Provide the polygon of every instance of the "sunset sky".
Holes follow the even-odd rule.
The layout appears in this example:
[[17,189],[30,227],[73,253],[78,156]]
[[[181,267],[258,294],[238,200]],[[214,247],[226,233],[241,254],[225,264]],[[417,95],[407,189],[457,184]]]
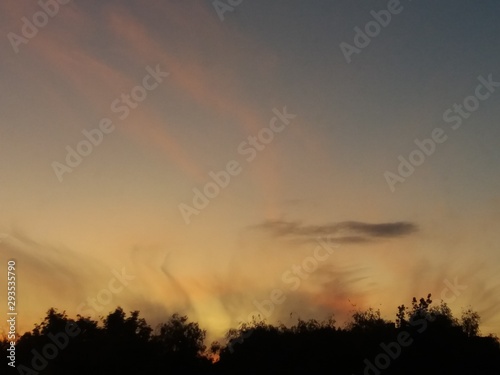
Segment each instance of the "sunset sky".
[[[500,30],[498,1],[351,1],[245,0],[241,2],[183,1],[81,0],[50,2],[45,11],[36,1],[1,1],[0,20],[2,35],[0,69],[0,258],[4,281],[9,258],[17,261],[18,332],[22,333],[41,321],[50,307],[99,318],[120,305],[127,311],[138,310],[154,326],[178,311],[208,330],[209,338],[214,340],[264,306],[269,322],[295,323],[297,317],[325,319],[334,313],[340,325],[356,309],[379,308],[386,319],[395,319],[398,305],[431,292],[437,305],[443,297],[457,315],[470,305],[482,315],[482,334],[500,333],[500,194]],[[7,311],[5,290],[0,296],[3,310]]]

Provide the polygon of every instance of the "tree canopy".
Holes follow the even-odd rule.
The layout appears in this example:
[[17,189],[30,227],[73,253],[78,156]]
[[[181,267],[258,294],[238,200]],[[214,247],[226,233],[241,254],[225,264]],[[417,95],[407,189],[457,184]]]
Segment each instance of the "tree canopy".
[[[171,374],[189,373],[196,374],[273,374],[277,373],[346,374],[500,374],[500,347],[498,338],[491,335],[481,337],[479,329],[480,315],[470,307],[463,311],[459,319],[454,317],[449,307],[444,303],[432,307],[431,294],[427,298],[413,299],[410,307],[398,306],[395,323],[382,318],[379,310],[354,311],[351,320],[342,327],[337,326],[334,317],[324,321],[298,319],[295,325],[288,327],[282,324],[274,325],[255,319],[227,332],[224,342],[214,342],[207,348],[205,341],[206,333],[196,322],[190,322],[187,316],[174,314],[153,330],[139,314],[139,310],[127,314],[119,307],[98,322],[80,315],[73,319],[53,308],[49,309],[44,320],[31,331],[21,336],[16,344],[16,365],[18,374],[32,375],[43,374],[143,374],[149,372]],[[7,350],[9,342],[5,339],[0,342],[2,349]]]

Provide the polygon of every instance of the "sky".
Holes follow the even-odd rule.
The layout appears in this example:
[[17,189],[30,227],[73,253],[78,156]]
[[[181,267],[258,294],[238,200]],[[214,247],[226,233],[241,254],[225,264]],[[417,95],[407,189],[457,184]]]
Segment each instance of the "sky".
[[[431,293],[435,304],[445,301],[459,317],[462,308],[472,307],[482,315],[481,332],[500,334],[500,275],[500,247],[499,145],[500,91],[499,3],[493,0],[397,1],[191,1],[68,0],[33,2],[8,0],[0,3],[0,81],[0,260],[5,284],[8,260],[15,259],[17,328],[20,334],[33,328],[51,307],[97,319],[120,306],[126,311],[138,310],[153,326],[178,312],[198,322],[212,340],[258,314],[269,322],[294,323],[298,317],[325,319],[333,314],[341,325],[356,309],[379,308],[384,318],[394,320],[399,305]],[[6,292],[1,292],[2,309],[7,313]]]

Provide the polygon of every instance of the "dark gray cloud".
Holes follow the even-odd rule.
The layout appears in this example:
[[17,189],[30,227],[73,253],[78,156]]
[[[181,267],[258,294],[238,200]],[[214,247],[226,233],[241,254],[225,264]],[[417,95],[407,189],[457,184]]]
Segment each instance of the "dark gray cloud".
[[267,221],[256,226],[259,229],[266,231],[275,237],[295,237],[307,239],[309,238],[328,237],[333,241],[341,243],[359,243],[368,242],[378,238],[391,238],[404,236],[415,232],[419,229],[416,224],[409,222],[375,223],[368,223],[353,221],[348,221],[331,224],[321,225],[304,225],[300,222],[296,221],[288,221],[276,220],[274,221]]

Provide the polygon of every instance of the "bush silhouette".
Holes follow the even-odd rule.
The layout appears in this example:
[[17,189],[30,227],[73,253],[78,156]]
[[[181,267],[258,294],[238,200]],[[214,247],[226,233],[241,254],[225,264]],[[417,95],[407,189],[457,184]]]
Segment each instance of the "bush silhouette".
[[[255,319],[227,332],[224,343],[214,342],[207,351],[205,343],[206,332],[185,316],[174,314],[153,330],[136,310],[127,315],[120,306],[99,321],[80,316],[73,320],[53,308],[49,309],[44,320],[19,338],[16,347],[16,365],[20,374],[143,374],[149,372],[171,374],[273,374],[277,373],[300,374],[431,374],[496,374],[500,374],[500,347],[498,337],[479,335],[479,315],[470,308],[464,310],[460,319],[455,318],[446,303],[433,307],[430,294],[427,298],[413,299],[410,307],[399,305],[395,322],[384,320],[378,310],[355,311],[343,328],[336,326],[334,318],[324,321],[298,319],[295,325],[288,327],[283,324],[274,325]],[[2,350],[8,350],[8,341],[4,338],[0,343]]]

